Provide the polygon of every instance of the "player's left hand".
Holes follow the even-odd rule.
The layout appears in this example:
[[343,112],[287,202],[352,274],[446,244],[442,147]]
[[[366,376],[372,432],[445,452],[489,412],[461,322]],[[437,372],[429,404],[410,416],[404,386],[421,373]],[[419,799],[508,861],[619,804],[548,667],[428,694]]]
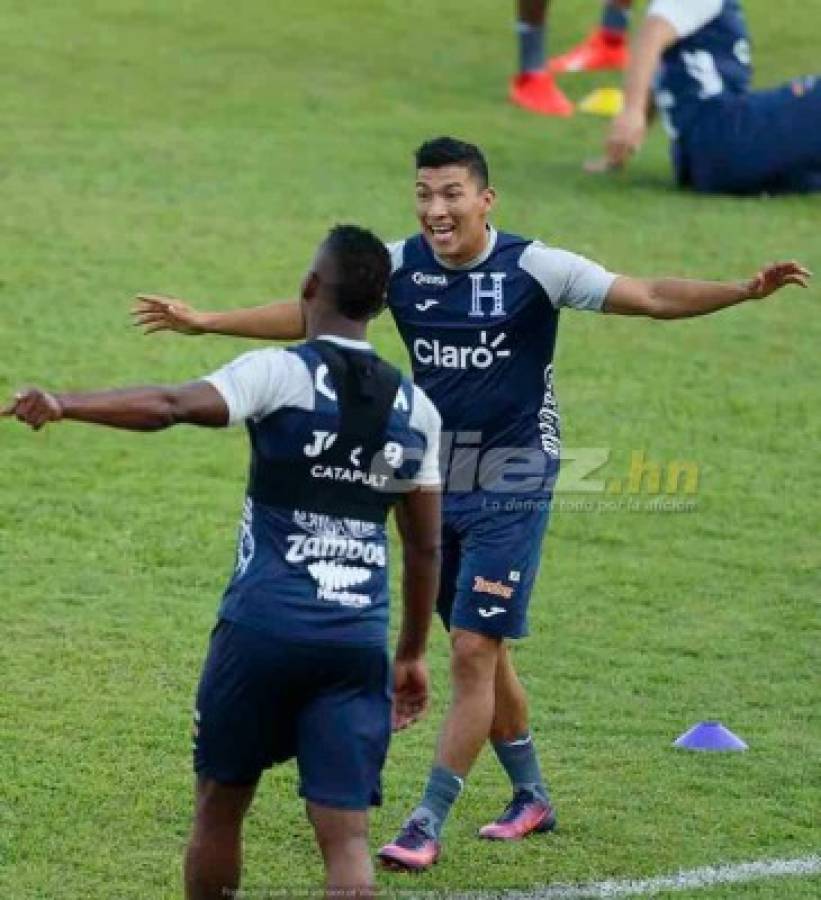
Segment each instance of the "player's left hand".
[[809,270],[795,261],[789,261],[770,264],[761,270],[749,281],[747,286],[749,298],[759,300],[767,297],[787,285],[794,285],[807,288],[812,274]]
[[46,423],[59,421],[63,415],[63,408],[55,396],[39,389],[34,388],[16,393],[12,402],[0,411],[1,416],[13,416],[31,427],[35,431],[43,427]]
[[420,719],[427,711],[429,695],[429,679],[427,666],[423,658],[411,660],[395,660],[393,674],[394,681],[392,719],[392,731],[398,731],[408,727]]

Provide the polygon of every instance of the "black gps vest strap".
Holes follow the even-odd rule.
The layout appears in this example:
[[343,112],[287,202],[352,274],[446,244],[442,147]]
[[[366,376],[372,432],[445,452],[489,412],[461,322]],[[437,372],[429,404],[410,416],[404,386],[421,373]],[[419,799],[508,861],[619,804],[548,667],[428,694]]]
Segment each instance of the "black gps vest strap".
[[339,436],[329,451],[329,460],[342,465],[349,459],[350,450],[363,446],[362,459],[371,459],[384,445],[387,425],[401,380],[400,372],[373,354],[354,351],[345,353],[338,346],[328,341],[316,340],[310,344],[327,365],[336,392],[340,418]]
[[373,354],[347,350],[328,341],[314,340],[304,344],[319,355],[328,368],[330,383],[336,394],[339,414],[338,432],[332,444],[317,456],[309,458],[303,453],[289,459],[271,460],[263,458],[257,448],[253,425],[249,426],[253,450],[249,489],[250,496],[265,504],[384,523],[390,507],[396,499],[395,494],[379,490],[363,479],[354,480],[343,477],[316,478],[312,473],[314,466],[367,475],[371,461],[384,448],[388,424],[401,379],[399,371]]

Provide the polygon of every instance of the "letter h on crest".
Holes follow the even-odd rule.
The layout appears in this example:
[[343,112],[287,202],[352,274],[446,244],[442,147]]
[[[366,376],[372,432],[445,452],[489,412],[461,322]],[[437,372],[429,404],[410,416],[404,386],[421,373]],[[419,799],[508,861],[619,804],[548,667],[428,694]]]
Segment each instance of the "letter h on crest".
[[471,306],[468,316],[473,317],[485,317],[483,301],[487,299],[493,300],[490,316],[505,316],[503,301],[503,283],[506,273],[495,272],[489,273],[493,285],[489,290],[482,287],[484,279],[486,273],[470,273],[472,291]]

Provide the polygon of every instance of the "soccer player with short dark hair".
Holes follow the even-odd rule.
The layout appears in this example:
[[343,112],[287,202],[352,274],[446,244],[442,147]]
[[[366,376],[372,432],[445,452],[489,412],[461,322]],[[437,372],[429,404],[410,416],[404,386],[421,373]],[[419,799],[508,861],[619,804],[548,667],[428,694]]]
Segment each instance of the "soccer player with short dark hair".
[[393,666],[394,728],[406,727],[422,714],[427,704],[426,640],[438,583],[440,527],[439,416],[421,389],[379,358],[364,339],[368,321],[382,309],[391,263],[385,247],[371,232],[352,226],[335,227],[322,244],[303,283],[299,314],[309,341],[287,350],[268,349],[246,354],[207,378],[177,387],[153,387],[91,393],[54,394],[35,389],[18,393],[4,412],[35,428],[64,419],[147,432],[185,423],[213,428],[245,423],[251,440],[252,460],[233,576],[225,592],[198,688],[194,721],[194,766],[197,777],[195,819],[185,861],[186,896],[192,900],[222,899],[239,887],[242,822],[264,768],[296,756],[302,794],[324,861],[329,895],[373,896],[373,871],[367,844],[368,807],[381,801],[380,777],[391,733],[391,666],[387,656],[388,602],[386,515],[394,506],[404,552],[404,612]]
[[633,49],[633,55],[625,79],[625,109],[613,122],[607,138],[604,159],[587,167],[593,170],[621,169],[644,142],[648,124],[648,113],[654,100],[671,142],[671,157],[677,184],[704,193],[748,194],[821,191],[821,74],[799,78],[774,89],[750,91],[752,73],[750,37],[740,0],[653,0]]
[[[444,484],[441,583],[437,609],[450,632],[452,697],[424,795],[394,842],[379,851],[386,864],[411,869],[427,869],[439,856],[442,826],[481,748],[489,738],[511,783],[513,798],[499,818],[479,831],[483,838],[507,840],[554,828],[555,818],[528,724],[527,700],[505,643],[527,634],[527,608],[536,575],[560,456],[559,415],[553,383],[553,353],[562,308],[667,319],[704,315],[747,300],[762,299],[787,284],[806,285],[809,273],[797,263],[773,264],[746,281],[719,283],[670,278],[646,279],[615,275],[578,255],[493,228],[488,219],[496,199],[483,153],[475,146],[445,136],[422,144],[416,155],[415,192],[419,234],[389,245],[393,263],[387,303],[411,358],[415,382],[427,392],[442,415]],[[230,312],[200,313],[176,299],[143,296],[136,309],[137,322],[147,328],[281,338],[298,337],[304,331],[298,306],[286,303]]]

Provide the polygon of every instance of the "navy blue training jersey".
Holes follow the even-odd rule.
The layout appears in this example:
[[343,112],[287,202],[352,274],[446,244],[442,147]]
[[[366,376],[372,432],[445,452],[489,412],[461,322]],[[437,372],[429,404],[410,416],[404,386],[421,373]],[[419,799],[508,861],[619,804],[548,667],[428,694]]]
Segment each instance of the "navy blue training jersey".
[[656,15],[668,20],[680,37],[663,55],[655,82],[655,99],[670,135],[675,139],[684,132],[703,104],[728,95],[737,95],[748,91],[752,77],[750,39],[744,15],[739,0],[654,0],[648,9],[648,15]]
[[[269,349],[247,353],[207,378],[227,402],[230,424],[247,423],[252,443],[251,477],[240,529],[235,570],[222,601],[219,616],[290,641],[384,646],[387,639],[388,615],[387,540],[384,513],[368,513],[368,495],[385,489],[384,479],[390,477],[419,484],[439,484],[438,456],[439,416],[422,391],[403,376],[389,400],[384,438],[377,435],[379,464],[374,466],[361,446],[351,446],[340,459],[337,442],[342,440],[337,388],[328,367],[311,343],[287,350]],[[349,353],[375,355],[367,343],[327,337],[321,339]],[[295,496],[303,498],[296,507],[290,499]]]
[[387,302],[411,358],[415,383],[431,398],[442,418],[445,509],[480,506],[506,495],[543,496],[552,489],[560,451],[560,432],[552,364],[561,306],[600,310],[614,277],[596,264],[574,254],[490,228],[487,250],[473,262],[455,269],[438,260],[422,234],[389,246],[394,266]]

